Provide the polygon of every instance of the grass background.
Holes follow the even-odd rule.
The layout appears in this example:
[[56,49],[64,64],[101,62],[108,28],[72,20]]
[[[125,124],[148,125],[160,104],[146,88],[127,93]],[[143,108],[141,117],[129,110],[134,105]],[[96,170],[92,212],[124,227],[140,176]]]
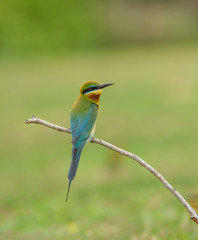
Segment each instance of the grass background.
[[[153,239],[198,239],[198,226],[189,219],[189,215],[175,197],[171,194],[147,171],[132,160],[128,159],[98,145],[88,143],[82,154],[77,175],[71,186],[69,199],[66,205],[65,200],[68,181],[67,176],[70,164],[71,146],[71,136],[37,125],[25,125],[25,119],[31,117],[31,114],[62,126],[69,127],[69,118],[71,107],[78,95],[81,84],[88,80],[93,80],[103,83],[114,82],[115,85],[104,90],[100,101],[101,105],[96,128],[96,136],[137,154],[159,171],[180,193],[196,207],[198,190],[197,181],[198,130],[197,126],[198,114],[198,44],[185,44],[181,45],[169,45],[119,48],[89,51],[82,51],[65,55],[29,58],[1,58],[0,63],[0,77],[1,81],[0,96],[0,107],[1,111],[0,126],[1,131],[0,158],[0,233],[1,239],[82,239]],[[195,201],[191,200],[195,195]]]
[[184,0],[169,1],[165,0],[134,0],[80,1],[48,1],[2,0],[0,4],[0,131],[0,240],[52,239],[97,240],[111,239],[120,240],[169,240],[198,239],[198,229],[196,224],[190,220],[187,212],[174,196],[167,191],[150,173],[133,161],[98,145],[88,143],[83,151],[77,175],[71,186],[69,199],[66,205],[65,200],[68,183],[67,177],[71,156],[71,136],[37,125],[25,125],[25,119],[33,115],[68,128],[71,106],[78,96],[82,82],[93,80],[103,83],[115,82],[115,85],[104,90],[100,100],[101,106],[97,121],[96,136],[139,155],[160,172],[191,204],[197,211],[198,205],[197,171],[198,139],[198,66],[198,25],[197,17],[198,5],[196,1]]

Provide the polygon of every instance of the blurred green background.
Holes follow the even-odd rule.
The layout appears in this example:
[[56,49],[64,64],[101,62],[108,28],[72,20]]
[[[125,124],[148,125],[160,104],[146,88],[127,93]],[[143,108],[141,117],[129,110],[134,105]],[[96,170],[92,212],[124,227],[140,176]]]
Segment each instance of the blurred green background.
[[0,123],[1,133],[0,156],[0,239],[71,239],[80,240],[89,239],[142,240],[153,239],[198,239],[198,226],[189,219],[189,215],[177,199],[164,188],[150,173],[135,162],[96,144],[88,143],[82,154],[77,176],[72,184],[68,203],[65,202],[71,153],[71,136],[37,125],[25,125],[25,119],[30,118],[31,114],[62,126],[69,127],[69,117],[72,104],[78,96],[80,87],[84,81],[94,80],[100,83],[114,82],[115,85],[104,90],[100,102],[100,110],[97,122],[96,136],[137,154],[159,171],[196,209],[198,205],[198,179],[197,175],[198,137],[198,8],[197,1],[190,0],[158,1],[129,1],[125,0],[93,1],[43,1],[8,0],[0,2],[0,100],[1,114]]

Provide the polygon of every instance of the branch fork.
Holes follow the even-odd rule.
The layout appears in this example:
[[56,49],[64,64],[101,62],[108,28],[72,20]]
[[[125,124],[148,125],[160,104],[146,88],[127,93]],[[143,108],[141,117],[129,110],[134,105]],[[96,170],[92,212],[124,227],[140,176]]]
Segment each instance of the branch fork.
[[[90,141],[90,142],[99,144],[105,147],[117,152],[134,160],[137,162],[153,174],[174,196],[178,199],[188,212],[190,214],[190,218],[195,222],[198,224],[198,217],[195,211],[189,204],[179,193],[171,184],[169,184],[167,180],[151,166],[138,156],[134,154],[124,150],[105,141],[94,137]],[[32,114],[32,118],[26,120],[26,124],[34,123],[37,124],[43,125],[45,126],[61,132],[65,132],[66,133],[71,134],[71,132],[70,128],[66,128],[59,126],[38,118]]]

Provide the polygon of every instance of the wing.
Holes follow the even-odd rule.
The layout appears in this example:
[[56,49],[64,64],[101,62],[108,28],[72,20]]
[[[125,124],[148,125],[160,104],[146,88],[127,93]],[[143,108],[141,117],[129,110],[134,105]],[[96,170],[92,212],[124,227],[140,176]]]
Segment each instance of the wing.
[[68,176],[69,182],[66,200],[67,201],[71,184],[71,183],[74,178],[75,177],[78,166],[79,161],[82,149],[83,149],[91,133],[95,123],[97,115],[98,108],[96,104],[91,104],[90,106],[83,111],[82,110],[80,115],[78,112],[72,111],[70,119],[71,123],[72,144],[73,144],[72,152],[72,156],[69,173]]
[[95,123],[97,117],[97,113],[98,109],[97,105],[93,104],[90,105],[90,106],[80,113],[72,112],[70,118],[71,126],[71,130],[73,147],[78,148],[82,143],[87,141],[90,135]]

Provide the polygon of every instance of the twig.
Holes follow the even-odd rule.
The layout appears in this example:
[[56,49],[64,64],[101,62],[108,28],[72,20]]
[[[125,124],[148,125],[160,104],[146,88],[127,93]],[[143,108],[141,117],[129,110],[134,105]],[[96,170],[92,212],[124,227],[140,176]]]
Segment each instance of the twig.
[[[107,142],[101,139],[95,138],[94,136],[94,138],[90,140],[90,142],[99,144],[110,149],[130,158],[136,161],[141,165],[144,167],[154,175],[158,180],[162,182],[162,183],[171,193],[175,195],[175,197],[179,200],[189,213],[190,214],[190,218],[198,224],[198,217],[195,211],[194,210],[188,203],[178,192],[175,188],[168,183],[167,180],[152,167],[142,159],[136,155],[126,151]],[[26,124],[33,123],[40,124],[56,130],[61,132],[65,132],[71,134],[71,130],[69,128],[65,128],[48,122],[44,120],[38,118],[33,115],[32,114],[32,118],[26,120]]]

